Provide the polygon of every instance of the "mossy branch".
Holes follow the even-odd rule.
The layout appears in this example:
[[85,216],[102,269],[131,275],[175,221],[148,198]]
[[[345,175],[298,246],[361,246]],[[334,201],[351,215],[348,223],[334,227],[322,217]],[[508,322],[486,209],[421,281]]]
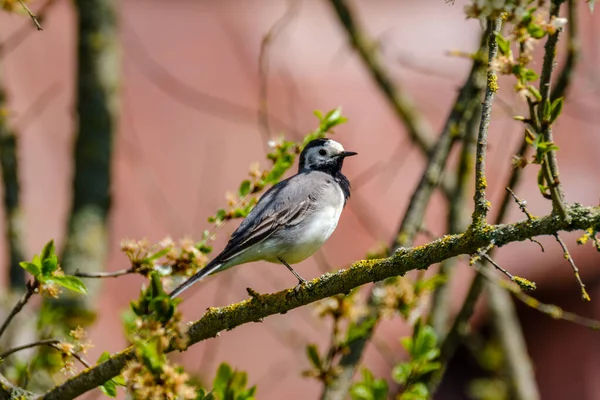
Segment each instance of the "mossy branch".
[[[283,314],[295,309],[334,295],[349,292],[353,289],[367,283],[380,281],[390,277],[403,275],[412,270],[423,270],[446,259],[463,254],[471,254],[493,242],[496,247],[542,235],[553,235],[560,231],[584,230],[589,228],[600,229],[600,207],[585,207],[577,204],[566,208],[570,222],[554,214],[548,215],[532,221],[528,220],[502,225],[489,225],[481,229],[470,230],[461,234],[446,236],[422,246],[411,248],[401,248],[392,256],[384,259],[356,261],[350,268],[316,278],[296,290],[290,289],[271,294],[255,296],[250,299],[228,306],[209,309],[202,318],[191,323],[189,331],[191,345],[216,336],[221,332],[251,322],[258,322],[271,315]],[[40,397],[44,400],[71,400],[118,375],[129,359],[133,358],[133,350],[129,348],[114,355],[104,362],[83,371]]]

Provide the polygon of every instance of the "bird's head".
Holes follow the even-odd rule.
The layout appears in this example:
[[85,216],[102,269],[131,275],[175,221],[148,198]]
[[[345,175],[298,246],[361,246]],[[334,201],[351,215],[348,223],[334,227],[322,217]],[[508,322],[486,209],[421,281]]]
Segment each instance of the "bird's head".
[[356,155],[356,152],[346,151],[340,143],[330,139],[315,139],[307,144],[300,155],[299,168],[299,172],[305,170],[317,170],[331,172],[335,173],[341,171],[344,158],[350,156]]

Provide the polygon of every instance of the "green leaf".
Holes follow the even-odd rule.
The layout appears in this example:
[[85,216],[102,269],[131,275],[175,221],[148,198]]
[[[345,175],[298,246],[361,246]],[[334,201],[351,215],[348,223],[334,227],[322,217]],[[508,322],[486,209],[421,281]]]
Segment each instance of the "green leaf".
[[356,324],[352,323],[348,328],[346,342],[348,343],[357,339],[364,337],[370,332],[377,322],[377,318],[373,317],[361,322],[360,324]]
[[311,363],[317,370],[321,370],[322,368],[322,362],[319,355],[318,350],[315,344],[310,344],[312,345],[308,345],[306,349],[308,358]]
[[50,256],[42,259],[41,266],[41,275],[45,277],[49,277],[50,276],[55,272],[58,267],[58,259],[56,255],[52,255]]
[[498,32],[497,34],[496,32],[496,39],[498,46],[498,48],[503,55],[508,55],[510,52],[510,42],[505,38]]
[[593,14],[595,3],[596,0],[586,0],[590,9],[590,10]]
[[29,262],[20,262],[19,265],[33,276],[37,278],[40,274],[41,270],[39,266],[33,263]]
[[320,121],[324,120],[323,119],[323,115],[321,111],[319,110],[314,110],[313,113],[319,120]]
[[551,112],[550,121],[548,121],[552,124],[558,117],[561,113],[563,108],[564,103],[564,99],[565,98],[561,97],[553,101],[553,102],[551,106]]
[[117,385],[122,386],[126,386],[126,382],[124,377],[122,375],[118,375],[112,379]]
[[532,37],[536,39],[540,39],[544,37],[547,33],[545,29],[544,29],[539,25],[534,23],[530,23],[527,27],[528,32]]
[[542,97],[539,91],[533,86],[529,85],[527,88],[529,92],[533,95],[538,102],[542,100]]
[[392,377],[394,381],[401,385],[406,384],[412,372],[412,367],[410,363],[403,363],[395,366],[392,371]]
[[531,69],[525,68],[524,70],[523,68],[522,76],[525,81],[530,82],[536,81],[538,78],[538,76],[536,72]]
[[218,394],[224,394],[228,386],[230,380],[233,374],[232,368],[226,363],[222,363],[219,367],[213,382],[213,390]]
[[358,383],[358,384],[353,385],[351,389],[350,388],[350,393],[352,400],[374,400],[374,397],[371,388],[370,388],[363,384]]
[[441,363],[437,362],[431,362],[425,364],[419,365],[419,366],[416,372],[419,375],[424,375],[430,372],[435,371],[441,368]]
[[108,351],[104,351],[100,356],[97,361],[96,364],[99,364],[109,359],[110,357],[110,353]]
[[137,345],[137,349],[140,353],[140,358],[142,362],[152,373],[157,374],[162,372],[162,366],[164,362],[165,356],[159,352],[158,348],[158,344],[155,339],[151,341],[138,343]]
[[550,121],[551,113],[551,106],[549,98],[548,100],[547,98],[543,105],[543,111],[542,116],[543,114],[543,120],[548,122]]
[[170,247],[167,247],[147,257],[143,260],[143,262],[148,263],[159,259],[168,253],[171,249]]
[[542,196],[547,197],[548,195],[548,188],[545,183],[545,179],[543,174],[542,167],[538,172],[537,181],[538,187],[542,195]]
[[248,195],[250,191],[251,187],[251,183],[249,180],[245,180],[241,182],[238,193],[239,195],[239,197],[244,197]]
[[50,240],[44,247],[40,255],[42,261],[50,257],[55,254],[55,246],[53,240]]
[[412,385],[403,393],[399,397],[400,400],[427,400],[430,398],[428,388],[424,383],[419,382],[413,385]]
[[107,381],[103,384],[104,385],[99,386],[100,390],[107,396],[113,398],[117,397],[117,386],[115,382],[111,379]]
[[87,289],[82,281],[78,277],[67,275],[63,276],[54,276],[48,281],[52,281],[55,283],[67,289],[77,293],[83,294],[87,294]]

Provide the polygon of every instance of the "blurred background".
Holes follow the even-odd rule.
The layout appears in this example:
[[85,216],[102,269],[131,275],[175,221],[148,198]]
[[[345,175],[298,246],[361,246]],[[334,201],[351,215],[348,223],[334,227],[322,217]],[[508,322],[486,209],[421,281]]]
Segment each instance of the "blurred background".
[[[117,55],[101,65],[115,96],[103,121],[114,125],[109,181],[110,197],[100,201],[111,206],[106,218],[106,258],[99,263],[106,272],[127,268],[128,261],[118,248],[122,238],[160,240],[167,236],[200,238],[216,209],[226,206],[225,192],[235,190],[254,161],[266,165],[267,140],[282,135],[297,140],[317,126],[314,109],[328,110],[341,106],[348,122],[336,129],[334,138],[360,155],[345,162],[344,170],[354,189],[336,232],[319,253],[296,268],[308,279],[347,265],[393,237],[425,164],[422,152],[413,146],[402,124],[348,42],[348,37],[328,1],[227,0],[222,2],[179,0],[115,0]],[[37,33],[26,16],[0,12],[0,84],[8,98],[2,106],[17,139],[24,257],[28,259],[53,237],[59,249],[65,246],[71,211],[75,171],[73,154],[78,125],[77,108],[95,105],[96,97],[78,97],[77,20],[73,1],[30,2],[32,11],[44,7],[43,31]],[[482,30],[478,20],[466,20],[463,9],[467,2],[354,0],[351,4],[360,23],[379,46],[383,61],[396,84],[409,94],[435,131],[439,133],[471,65],[468,59],[448,55],[449,51],[475,52]],[[221,360],[249,373],[249,382],[258,385],[258,399],[318,398],[321,384],[300,374],[310,366],[304,351],[307,344],[328,345],[329,320],[320,320],[312,306],[247,325],[198,344],[175,357],[189,372],[209,382]],[[580,1],[577,11],[582,52],[562,115],[554,129],[561,175],[569,203],[599,204],[600,136],[600,17]],[[542,399],[600,399],[600,342],[596,333],[517,305]],[[600,318],[598,256],[592,247],[575,247],[576,234],[566,236],[592,300],[583,304],[573,275],[554,240],[541,240],[546,252],[530,241],[511,245],[499,250],[497,260],[511,272],[537,282],[536,298],[592,318]],[[207,308],[247,299],[246,286],[263,293],[281,290],[296,284],[285,267],[256,262],[218,274],[194,288],[181,306],[186,320],[199,319]],[[525,112],[522,101],[514,95],[510,79],[500,79],[499,99],[494,105],[487,170],[492,213],[504,190],[512,158],[522,140],[522,125],[511,118]],[[138,295],[143,278],[129,275],[103,281],[93,303],[98,315],[90,334],[95,345],[89,357],[95,360],[102,351],[118,351],[126,345],[120,315]],[[392,364],[406,356],[398,339],[410,333],[400,318],[382,322],[362,361],[378,376],[388,378]],[[459,351],[436,399],[467,399],[469,381],[482,373],[464,348]],[[536,183],[536,168],[528,168],[517,192],[533,214],[542,215],[552,210],[550,202],[541,198]],[[425,218],[428,231],[437,237],[445,233],[446,203],[436,194]],[[454,311],[458,310],[474,273],[467,265],[459,265],[452,283]],[[0,284],[5,292],[10,287],[8,242],[0,240]],[[108,178],[91,173],[79,176],[93,192]],[[220,229],[214,250],[220,250],[237,224],[231,223]],[[267,130],[257,116],[266,87],[269,120]],[[486,313],[482,304],[475,322],[486,329]],[[524,218],[513,204],[507,222]],[[97,238],[93,230],[84,232],[85,241]],[[94,140],[89,141],[87,151],[94,153]],[[420,234],[417,244],[431,239]],[[6,208],[0,223],[6,228]],[[269,31],[272,40],[262,44]]]

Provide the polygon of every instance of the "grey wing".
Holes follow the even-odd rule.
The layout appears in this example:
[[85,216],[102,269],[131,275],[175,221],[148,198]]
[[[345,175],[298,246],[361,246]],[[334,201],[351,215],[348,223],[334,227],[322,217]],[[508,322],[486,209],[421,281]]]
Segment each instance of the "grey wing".
[[309,174],[299,174],[280,182],[271,188],[261,197],[256,205],[233,234],[224,250],[217,256],[218,262],[223,263],[243,251],[269,237],[282,227],[295,225],[303,220],[303,216],[313,208],[320,193],[317,186],[309,178]]

